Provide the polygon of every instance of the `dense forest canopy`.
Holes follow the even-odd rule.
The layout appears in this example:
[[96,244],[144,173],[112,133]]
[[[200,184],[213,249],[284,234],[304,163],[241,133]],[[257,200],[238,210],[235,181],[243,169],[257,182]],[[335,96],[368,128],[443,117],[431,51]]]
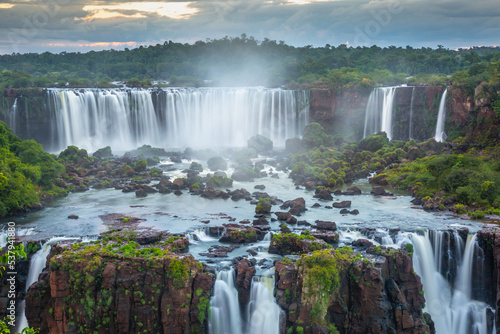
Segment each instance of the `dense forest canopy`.
[[120,51],[112,50],[53,54],[48,52],[23,54],[0,55],[0,88],[50,87],[55,86],[88,87],[104,87],[114,80],[126,81],[130,86],[149,86],[153,80],[166,80],[172,85],[265,85],[272,86],[316,83],[324,81],[335,87],[345,85],[346,81],[371,86],[377,84],[395,84],[404,82],[413,75],[410,84],[427,83],[432,84],[443,83],[451,74],[479,66],[477,72],[481,72],[486,64],[500,61],[500,48],[490,47],[477,47],[469,49],[450,50],[439,46],[435,49],[391,46],[383,48],[377,46],[352,48],[345,45],[317,47],[308,46],[296,47],[268,39],[261,41],[244,35],[235,38],[211,39],[188,44],[170,42]]

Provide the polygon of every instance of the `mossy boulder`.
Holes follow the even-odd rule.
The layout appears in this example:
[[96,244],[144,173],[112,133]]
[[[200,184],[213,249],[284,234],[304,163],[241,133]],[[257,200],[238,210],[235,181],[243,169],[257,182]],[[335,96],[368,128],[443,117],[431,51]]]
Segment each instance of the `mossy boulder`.
[[318,147],[322,145],[327,146],[333,146],[333,141],[332,137],[327,135],[324,131],[324,128],[318,123],[313,122],[306,125],[303,131],[303,140],[307,147],[311,148]]
[[256,214],[270,214],[272,206],[269,198],[260,198],[258,203],[255,209]]
[[97,151],[93,153],[93,156],[99,158],[109,158],[113,157],[112,151],[110,146],[106,146],[108,147],[101,148],[97,150]]
[[370,151],[371,152],[375,152],[379,150],[384,147],[384,146],[389,144],[389,139],[387,138],[387,134],[384,132],[378,132],[380,133],[370,135],[364,138],[360,141],[358,146],[362,150]]
[[232,187],[233,183],[233,179],[226,177],[222,176],[214,175],[207,182],[207,186],[211,188],[223,188]]
[[267,152],[272,151],[273,147],[273,143],[270,139],[259,134],[257,134],[249,139],[248,142],[248,147],[254,149],[259,153]]
[[227,170],[227,164],[224,158],[220,156],[216,156],[209,159],[208,158],[207,164],[209,169],[213,171],[221,170],[223,171]]
[[318,250],[330,248],[332,247],[324,241],[320,239],[318,239],[311,235],[310,236],[308,232],[301,235],[299,235],[292,233],[282,233],[274,234],[271,240],[270,246],[268,252],[272,254],[286,255],[289,254],[302,254],[307,253]]

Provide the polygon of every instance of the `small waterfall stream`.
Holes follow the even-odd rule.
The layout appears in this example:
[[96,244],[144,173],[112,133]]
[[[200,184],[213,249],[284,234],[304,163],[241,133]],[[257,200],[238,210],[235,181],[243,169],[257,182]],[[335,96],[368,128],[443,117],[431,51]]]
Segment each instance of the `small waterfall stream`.
[[[31,258],[27,281],[26,282],[26,290],[34,283],[37,281],[40,274],[46,266],[47,256],[49,255],[52,245],[62,241],[79,239],[80,238],[58,237],[53,237],[44,243],[41,247]],[[28,323],[25,314],[25,305],[24,300],[18,306],[20,317],[17,319],[21,319],[17,322],[16,331],[20,332],[26,327],[28,327]],[[90,239],[82,240],[87,243]]]
[[414,103],[415,87],[412,87],[412,91],[410,104],[410,108],[409,125],[409,137],[408,137],[410,140],[413,139],[413,117],[414,107]]
[[17,98],[16,98],[10,110],[9,117],[9,124],[14,134],[16,134],[17,118],[18,109],[17,102],[18,102]]
[[238,297],[238,292],[235,286],[235,272],[233,268],[229,270],[225,269],[218,272],[214,288],[214,293],[211,302],[209,325],[209,334],[242,334],[242,329],[241,312]]
[[397,87],[381,87],[373,90],[369,97],[365,117],[364,137],[382,131],[386,132],[388,138],[391,140],[393,135],[393,116],[392,118],[394,99]]
[[256,276],[253,278],[250,292],[250,300],[244,311],[238,302],[238,292],[235,286],[235,273],[234,269],[224,269],[218,272],[214,290],[214,294],[211,300],[211,315],[209,321],[209,334],[279,334],[279,326],[281,311],[273,296],[274,286],[273,270],[266,271],[262,276]]
[[444,130],[446,114],[446,105],[447,89],[445,89],[441,98],[439,108],[437,121],[436,126],[436,130],[434,139],[438,142],[442,142],[447,139],[445,138],[447,137]]
[[[414,267],[417,273],[422,279],[426,301],[426,307],[424,311],[430,313],[435,324],[437,334],[491,334],[496,332],[494,324],[489,321],[493,316],[494,310],[484,302],[473,300],[471,290],[473,282],[472,278],[474,274],[473,265],[477,253],[476,235],[469,235],[465,248],[456,233],[454,236],[455,250],[443,243],[450,241],[446,236],[447,231],[436,231],[432,241],[431,234],[427,230],[424,235],[412,234],[411,239],[414,246]],[[456,253],[458,255],[455,260],[457,264],[455,282],[451,282],[442,274],[445,267],[445,261],[449,261],[450,253]],[[448,270],[454,270],[448,264]]]

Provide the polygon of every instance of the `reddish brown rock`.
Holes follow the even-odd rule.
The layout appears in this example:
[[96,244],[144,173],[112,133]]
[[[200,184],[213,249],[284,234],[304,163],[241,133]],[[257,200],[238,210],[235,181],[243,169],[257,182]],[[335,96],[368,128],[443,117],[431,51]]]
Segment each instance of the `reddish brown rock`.
[[238,292],[238,300],[241,305],[247,305],[250,299],[250,294],[252,279],[255,274],[256,270],[252,263],[247,259],[242,259],[235,265],[236,273],[236,285]]
[[87,332],[103,334],[108,333],[142,333],[146,331],[150,333],[179,333],[202,332],[206,326],[207,310],[199,305],[207,304],[215,276],[206,273],[203,267],[190,256],[181,257],[174,255],[165,257],[160,261],[151,261],[146,258],[127,258],[88,251],[86,260],[72,260],[61,253],[65,250],[72,252],[70,247],[53,247],[50,257],[49,269],[45,269],[38,282],[31,286],[26,297],[26,315],[31,327],[40,328],[40,334],[80,333],[82,327]]
[[254,242],[258,240],[257,234],[258,232],[257,228],[242,225],[234,224],[223,224],[226,228],[223,235],[219,240],[220,242],[241,243],[245,243]]
[[332,203],[332,207],[337,208],[347,208],[351,207],[351,201],[342,201],[340,202],[336,202]]
[[306,286],[308,270],[312,270],[311,274],[317,273],[313,267],[305,266],[301,260],[294,263],[288,260],[275,263],[276,274],[275,283],[277,302],[287,315],[283,328],[302,327],[306,334],[329,333],[326,323],[334,324],[340,334],[355,333],[387,333],[422,334],[431,332],[424,320],[422,309],[425,299],[419,292],[423,288],[420,279],[412,270],[412,259],[406,252],[401,250],[385,254],[380,253],[368,261],[358,259],[355,254],[344,253],[340,256],[334,255],[339,251],[329,250],[320,253],[323,258],[312,262],[319,267],[330,256],[337,259],[329,263],[338,274],[338,287],[324,297],[327,304],[321,307],[317,294],[310,294],[310,287]]

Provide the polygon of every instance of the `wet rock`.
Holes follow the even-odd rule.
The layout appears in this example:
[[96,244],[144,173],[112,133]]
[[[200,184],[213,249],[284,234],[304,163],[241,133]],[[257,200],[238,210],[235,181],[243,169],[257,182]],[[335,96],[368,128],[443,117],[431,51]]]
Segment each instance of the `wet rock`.
[[141,188],[141,189],[136,190],[135,194],[137,198],[138,197],[146,197],[148,195],[145,190]]
[[209,159],[207,161],[208,168],[213,171],[219,171],[217,170],[223,171],[227,170],[227,164],[224,158],[220,157],[221,156],[217,156]]
[[343,215],[351,213],[350,212],[350,211],[346,209],[341,209],[340,212],[340,214],[344,214]]
[[258,255],[258,251],[257,253],[256,251],[252,249],[249,249],[245,252],[247,252],[251,255],[253,256],[257,256]]
[[178,190],[174,191],[174,194],[177,196],[181,196],[183,194],[182,191]]
[[320,239],[316,239],[315,237],[307,235],[299,236],[295,234],[291,233],[284,232],[282,233],[273,235],[268,252],[271,254],[287,255],[288,254],[301,254],[308,253],[314,250],[324,249],[332,247]]
[[374,186],[371,192],[371,194],[372,194],[376,196],[393,196],[393,194],[386,192],[384,188],[380,186]]
[[317,188],[313,197],[317,198],[321,200],[329,200],[327,201],[333,200],[333,197],[331,195],[331,191],[325,188]]
[[269,214],[271,211],[272,206],[269,200],[267,199],[261,199],[257,205],[255,209],[255,212],[258,214]]
[[280,226],[280,230],[281,232],[286,234],[287,233],[291,233],[291,231],[287,224],[281,224]]
[[260,225],[264,226],[265,225],[269,225],[269,223],[265,217],[259,217],[258,219],[253,221],[252,224],[253,226]]
[[290,212],[275,212],[275,216],[276,215],[278,220],[285,221],[291,217],[292,215],[291,216]]
[[328,221],[324,221],[316,220],[316,228],[322,230],[326,230],[335,231],[337,230],[336,223],[334,222]]
[[238,291],[238,300],[241,305],[247,305],[250,299],[250,294],[252,279],[256,272],[254,265],[247,259],[242,259],[235,265],[236,275],[236,287]]
[[332,203],[332,207],[337,208],[347,208],[351,207],[351,201],[344,201],[340,202],[336,202]]
[[257,229],[247,226],[235,224],[225,224],[226,230],[222,236],[219,240],[220,242],[239,243],[248,243],[257,241]]
[[354,215],[358,215],[359,214],[359,210],[355,209],[353,210],[352,211],[351,209],[350,214]]
[[290,209],[289,212],[293,215],[300,216],[300,212],[304,212],[307,210],[305,205],[305,201],[304,198],[298,198],[293,200],[284,202],[280,207],[282,209]]
[[350,187],[345,191],[341,193],[344,195],[361,195],[361,190],[359,188],[352,186],[354,187]]
[[286,221],[285,220],[286,224],[293,225],[297,224],[297,219],[294,217],[293,216],[289,217]]
[[337,244],[339,240],[339,234],[335,232],[331,231],[311,231],[310,234],[311,235],[318,239],[320,239],[330,244]]
[[66,218],[71,219],[76,219],[74,220],[79,219],[79,216],[74,214],[73,214],[71,214]]
[[315,205],[314,203],[312,207],[315,208],[321,207],[322,206],[318,203],[315,203]]
[[308,190],[312,190],[316,189],[316,183],[313,181],[307,181],[304,185],[307,191]]
[[300,220],[302,221],[298,221],[297,224],[300,226],[310,226],[312,225],[308,222],[304,220]]
[[248,141],[248,147],[254,149],[259,153],[267,152],[272,151],[273,147],[273,141],[268,138],[258,134],[256,135],[251,137]]
[[360,249],[361,250],[366,250],[373,246],[373,243],[370,241],[366,239],[358,239],[352,242],[352,246]]
[[253,188],[260,190],[264,190],[266,188],[265,185],[257,185]]

